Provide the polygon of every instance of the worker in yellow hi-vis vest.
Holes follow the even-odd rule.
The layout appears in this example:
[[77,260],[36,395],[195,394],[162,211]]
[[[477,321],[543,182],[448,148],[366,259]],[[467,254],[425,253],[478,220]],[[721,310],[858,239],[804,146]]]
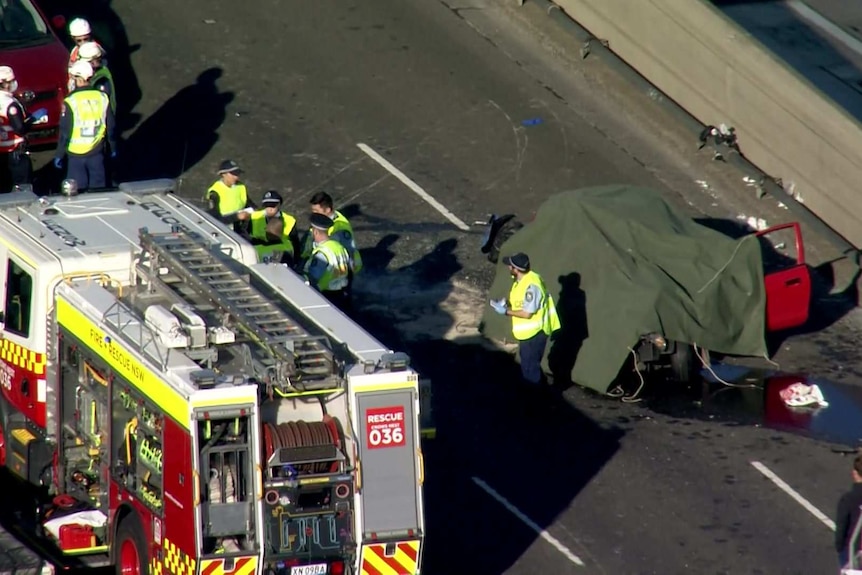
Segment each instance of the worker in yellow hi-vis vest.
[[75,180],[79,191],[94,188],[106,188],[105,163],[104,153],[106,143],[111,151],[111,158],[115,158],[117,154],[116,142],[114,138],[115,120],[108,95],[88,84],[94,73],[92,65],[80,59],[71,66],[69,73],[74,78],[76,87],[64,100],[59,123],[59,138],[53,164],[58,169],[62,169],[64,156],[67,158],[67,178]]
[[309,284],[314,286],[331,302],[345,312],[349,310],[350,303],[346,296],[350,260],[348,251],[342,244],[329,237],[328,231],[333,225],[332,219],[322,214],[313,213],[310,218],[313,241],[311,255],[306,261],[303,272]]
[[251,242],[255,247],[260,262],[285,264],[292,267],[297,264],[299,253],[299,237],[295,218],[282,210],[283,198],[277,191],[271,190],[265,193],[261,201],[263,209],[252,211],[241,211],[237,214],[240,220],[248,220],[250,224],[248,236]]
[[[347,251],[349,255],[348,284],[345,290],[345,298],[350,299],[355,274],[361,271],[363,264],[360,252],[356,245],[353,229],[349,221],[342,213],[335,209],[332,197],[326,191],[319,191],[312,195],[310,201],[312,213],[325,215],[333,221],[332,226],[327,231],[329,237],[342,245]],[[313,235],[310,229],[303,242],[302,258],[307,261],[312,251]]]
[[249,197],[246,185],[240,181],[243,171],[235,161],[227,159],[220,164],[218,171],[219,179],[210,186],[204,197],[208,204],[208,213],[227,224],[232,224],[235,231],[239,233],[247,232],[248,219],[242,220],[240,215],[241,211],[253,212],[256,206]]
[[508,302],[504,299],[491,301],[490,305],[499,314],[512,317],[512,327],[513,335],[519,344],[522,377],[528,384],[541,384],[543,377],[541,363],[549,336],[561,326],[553,298],[548,292],[541,277],[535,272],[531,270],[529,257],[522,252],[503,258],[503,263],[507,265],[514,281],[508,297]]

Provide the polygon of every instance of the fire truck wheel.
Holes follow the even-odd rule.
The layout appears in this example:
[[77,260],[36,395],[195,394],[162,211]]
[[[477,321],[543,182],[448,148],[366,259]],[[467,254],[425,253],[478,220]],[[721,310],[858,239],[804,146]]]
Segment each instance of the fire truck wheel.
[[148,572],[147,568],[146,547],[140,522],[135,515],[129,515],[123,518],[117,530],[115,545],[116,569],[117,575],[146,575]]

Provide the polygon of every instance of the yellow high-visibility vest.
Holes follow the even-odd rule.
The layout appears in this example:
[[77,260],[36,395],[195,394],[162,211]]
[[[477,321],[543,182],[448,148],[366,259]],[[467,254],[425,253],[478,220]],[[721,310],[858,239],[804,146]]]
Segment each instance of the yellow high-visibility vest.
[[[295,225],[296,221],[294,217],[283,212],[279,212],[283,222],[282,240],[280,243],[269,245],[254,245],[260,262],[274,252],[288,252],[293,256],[293,245],[290,240],[289,236]],[[267,240],[266,227],[266,215],[264,209],[254,211],[250,217],[251,223],[251,237],[262,240]]]
[[245,208],[247,204],[247,190],[244,184],[238,183],[230,187],[225,184],[222,180],[218,180],[211,186],[207,192],[206,200],[210,194],[214,192],[219,197],[219,211],[222,216],[226,214],[233,213]]
[[349,255],[346,249],[339,242],[329,239],[314,247],[312,251],[312,255],[305,264],[305,272],[307,273],[316,254],[322,252],[328,264],[326,271],[320,279],[317,286],[320,291],[335,291],[347,287],[348,283]]
[[549,335],[561,327],[560,322],[552,296],[548,293],[540,276],[531,270],[525,274],[520,280],[514,283],[510,291],[509,300],[512,310],[522,310],[527,290],[530,285],[537,285],[542,298],[542,307],[529,319],[512,316],[512,324],[513,336],[518,340],[527,340],[542,331]]
[[92,151],[103,142],[106,132],[106,121],[109,99],[107,95],[97,89],[92,88],[73,92],[63,101],[73,113],[73,124],[67,152],[72,155],[84,155]]

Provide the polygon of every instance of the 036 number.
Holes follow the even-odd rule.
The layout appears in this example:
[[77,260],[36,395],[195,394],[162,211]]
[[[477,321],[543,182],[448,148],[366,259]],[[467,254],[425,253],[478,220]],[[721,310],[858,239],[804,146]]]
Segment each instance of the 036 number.
[[374,446],[396,444],[401,444],[404,440],[404,435],[402,429],[399,427],[394,428],[372,429],[368,435],[370,444]]

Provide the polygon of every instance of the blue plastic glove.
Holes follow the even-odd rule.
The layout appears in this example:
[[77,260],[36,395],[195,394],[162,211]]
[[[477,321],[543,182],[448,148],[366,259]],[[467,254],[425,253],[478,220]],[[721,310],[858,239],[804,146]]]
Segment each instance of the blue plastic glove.
[[61,169],[63,165],[63,159],[61,158],[54,158],[53,162],[53,166],[57,169]]
[[118,154],[116,150],[112,150],[110,154],[110,158],[112,159],[116,159]]
[[495,311],[497,313],[501,315],[505,315],[507,310],[505,302],[502,300],[491,300],[490,305]]
[[33,111],[30,115],[34,123],[38,123],[43,121],[47,119],[48,115],[46,108],[40,108],[40,109]]

